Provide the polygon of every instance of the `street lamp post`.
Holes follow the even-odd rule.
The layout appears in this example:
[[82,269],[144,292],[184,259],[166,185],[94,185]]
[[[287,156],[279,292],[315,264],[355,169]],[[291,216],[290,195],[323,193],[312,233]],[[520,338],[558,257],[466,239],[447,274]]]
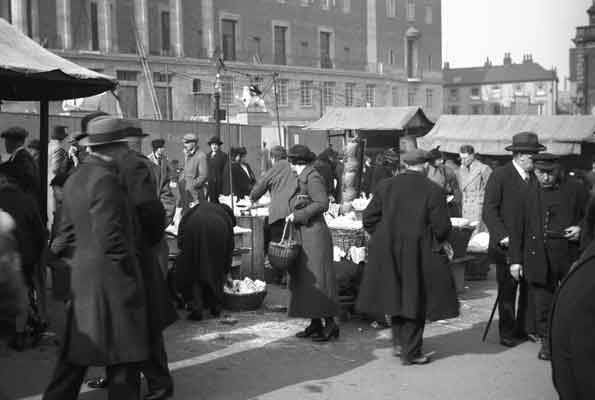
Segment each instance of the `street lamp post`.
[[221,85],[220,75],[218,72],[216,75],[214,96],[215,104],[214,118],[215,116],[215,135],[219,138],[221,137],[221,133],[220,110]]

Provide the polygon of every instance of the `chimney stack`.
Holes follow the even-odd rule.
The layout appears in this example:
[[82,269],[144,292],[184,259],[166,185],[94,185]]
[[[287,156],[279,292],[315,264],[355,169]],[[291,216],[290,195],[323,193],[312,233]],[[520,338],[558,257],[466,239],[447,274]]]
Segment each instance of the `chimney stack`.
[[532,55],[530,54],[525,54],[523,57],[523,63],[531,63],[533,62],[532,57]]
[[484,62],[484,67],[490,67],[492,66],[492,62],[490,61],[489,57],[487,57],[485,63]]
[[444,70],[448,70],[450,69],[450,65],[448,61],[445,61],[444,64],[443,68]]
[[503,61],[503,65],[511,65],[512,63],[512,61],[510,53],[505,53]]

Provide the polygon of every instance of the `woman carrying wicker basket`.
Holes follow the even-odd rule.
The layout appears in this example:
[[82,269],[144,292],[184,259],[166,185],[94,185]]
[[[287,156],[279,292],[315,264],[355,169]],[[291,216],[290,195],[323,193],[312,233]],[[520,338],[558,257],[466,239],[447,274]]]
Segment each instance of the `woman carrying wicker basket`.
[[288,311],[289,317],[310,318],[311,322],[306,329],[295,335],[301,338],[312,337],[313,340],[322,342],[338,338],[340,329],[333,319],[339,312],[335,274],[332,265],[332,242],[330,232],[325,222],[323,214],[328,209],[329,201],[325,185],[321,177],[312,166],[315,156],[307,146],[295,145],[290,150],[288,156],[293,170],[297,175],[297,187],[289,202],[291,214],[285,219],[294,224],[301,246],[301,250],[295,265],[290,271],[289,287],[291,295]]

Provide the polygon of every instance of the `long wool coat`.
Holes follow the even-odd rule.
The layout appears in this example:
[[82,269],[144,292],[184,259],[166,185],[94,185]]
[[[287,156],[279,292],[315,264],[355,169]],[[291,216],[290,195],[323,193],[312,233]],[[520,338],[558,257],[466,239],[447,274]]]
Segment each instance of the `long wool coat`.
[[458,316],[458,302],[452,276],[443,255],[438,254],[439,243],[445,240],[451,229],[451,224],[447,212],[446,203],[442,189],[419,172],[408,171],[392,178],[386,179],[379,183],[372,199],[363,215],[365,229],[372,234],[369,244],[369,260],[364,271],[357,304],[358,310],[371,315],[384,315],[399,316],[416,320],[452,318]]
[[484,196],[488,180],[491,173],[491,168],[475,159],[468,168],[463,166],[459,169],[458,173],[460,188],[462,195],[462,217],[472,221],[482,221],[482,211],[484,200]]
[[207,202],[202,202],[185,214],[180,223],[178,234],[178,246],[180,251],[176,264],[176,287],[186,296],[190,296],[192,284],[200,284],[203,288],[208,288],[208,293],[211,297],[207,303],[211,307],[221,305],[223,300],[223,287],[225,275],[230,271],[234,246],[233,226],[235,225],[235,219],[230,208],[224,205]]
[[142,361],[149,357],[149,340],[145,289],[141,272],[136,255],[134,233],[133,210],[119,179],[115,165],[90,155],[79,166],[66,182],[64,192],[63,215],[65,223],[73,226],[75,237],[71,282],[73,298],[68,320],[66,336],[64,344],[64,356],[69,362],[80,365],[109,365]]
[[295,193],[290,200],[290,210],[294,213],[297,238],[301,244],[301,251],[296,265],[290,271],[289,289],[291,295],[288,310],[289,317],[308,318],[319,318],[336,316],[340,312],[337,300],[337,286],[332,261],[332,238],[323,216],[328,207],[329,202],[325,184],[318,172],[311,166],[307,166],[298,177]]
[[225,167],[228,161],[228,157],[227,154],[221,151],[217,151],[216,153],[210,152],[207,156],[209,174],[208,175],[208,191],[209,201],[218,202],[219,195],[222,193],[223,189],[224,175]]

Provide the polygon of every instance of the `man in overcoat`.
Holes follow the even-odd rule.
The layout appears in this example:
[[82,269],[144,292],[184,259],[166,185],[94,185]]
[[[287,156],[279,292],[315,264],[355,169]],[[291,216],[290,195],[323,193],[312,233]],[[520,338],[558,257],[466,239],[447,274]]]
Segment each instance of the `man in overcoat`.
[[[527,337],[526,327],[527,297],[526,280],[520,277],[516,268],[511,271],[509,250],[511,233],[515,225],[515,218],[519,217],[520,205],[524,204],[525,198],[532,187],[536,186],[535,178],[533,174],[533,164],[532,157],[547,148],[539,143],[537,134],[530,132],[522,132],[513,136],[513,143],[505,149],[513,153],[512,161],[503,166],[496,169],[491,175],[487,183],[483,208],[483,218],[489,232],[490,238],[488,249],[488,254],[497,267],[499,325],[500,343],[511,348]],[[518,310],[516,306],[516,299],[517,287],[519,292]]]
[[[150,167],[154,174],[156,187],[156,193],[162,204],[165,210],[166,216],[166,225],[169,225],[173,220],[176,208],[176,202],[175,197],[170,185],[171,178],[172,174],[170,168],[168,159],[165,150],[165,139],[155,139],[150,143],[153,150],[146,158],[151,162]],[[141,143],[139,140],[134,150],[140,153],[142,149]]]
[[139,363],[149,358],[148,316],[144,283],[136,254],[134,212],[118,176],[117,166],[106,153],[121,146],[126,139],[119,124],[113,123],[106,126],[89,127],[89,135],[80,144],[92,147],[95,152],[83,161],[66,182],[63,209],[65,223],[73,226],[75,239],[71,282],[72,300],[68,312],[66,335],[54,375],[43,396],[44,400],[73,400],[77,398],[88,366],[106,366],[109,384],[108,399],[113,400],[138,399],[140,394]]
[[560,178],[558,158],[552,154],[544,153],[533,156],[535,174],[539,185],[528,192],[524,204],[519,205],[521,212],[511,233],[511,264],[523,274],[529,285],[530,299],[534,302],[536,321],[536,332],[543,344],[537,356],[543,360],[549,360],[548,329],[548,321],[552,299],[556,288],[567,273],[578,254],[574,251],[577,247],[588,194],[582,184]]
[[228,155],[221,150],[221,146],[223,143],[219,137],[214,136],[209,139],[208,144],[211,149],[207,157],[209,174],[208,175],[208,193],[209,201],[216,203],[219,201],[219,196],[222,192],[222,187],[224,179],[224,170],[228,160]]
[[208,164],[206,154],[199,150],[197,135],[188,132],[183,138],[185,159],[182,179],[180,183],[181,199],[182,207],[186,211],[199,202],[205,200],[206,196],[206,189],[208,177]]
[[28,135],[27,131],[20,127],[11,127],[0,134],[5,142],[5,147],[9,157],[6,162],[11,164],[15,167],[14,170],[18,173],[17,180],[18,184],[25,193],[32,196],[36,201],[39,206],[41,206],[41,191],[39,175],[39,171],[33,157],[25,147],[25,140]]
[[591,400],[595,392],[595,380],[592,375],[595,370],[595,341],[592,336],[595,331],[595,243],[591,242],[587,248],[559,286],[552,304],[551,323],[549,329],[553,382],[561,400]]
[[416,149],[404,154],[401,159],[407,168],[402,174],[380,181],[370,203],[363,214],[364,229],[372,235],[369,244],[369,261],[364,272],[357,304],[358,310],[371,315],[392,315],[393,336],[395,343],[395,355],[400,356],[403,365],[424,364],[430,361],[422,352],[422,338],[426,319],[434,320],[457,317],[459,310],[455,287],[445,255],[441,254],[442,245],[451,230],[451,226],[443,190],[426,177],[429,153]]
[[489,177],[492,172],[491,168],[477,159],[473,146],[469,145],[465,145],[460,148],[459,155],[461,159],[461,166],[458,171],[459,185],[462,197],[462,204],[461,209],[462,213],[462,217],[471,221],[480,221],[479,230],[484,230],[483,223],[482,209],[486,187]]

